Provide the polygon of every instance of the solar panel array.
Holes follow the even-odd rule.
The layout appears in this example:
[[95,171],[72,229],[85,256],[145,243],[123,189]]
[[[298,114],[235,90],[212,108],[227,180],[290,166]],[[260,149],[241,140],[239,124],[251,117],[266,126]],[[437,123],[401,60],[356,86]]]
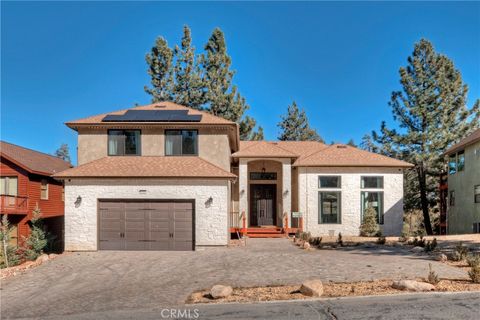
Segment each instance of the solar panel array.
[[102,122],[200,122],[203,115],[189,115],[187,110],[128,110],[122,115],[112,115],[112,114],[105,116],[102,120]]

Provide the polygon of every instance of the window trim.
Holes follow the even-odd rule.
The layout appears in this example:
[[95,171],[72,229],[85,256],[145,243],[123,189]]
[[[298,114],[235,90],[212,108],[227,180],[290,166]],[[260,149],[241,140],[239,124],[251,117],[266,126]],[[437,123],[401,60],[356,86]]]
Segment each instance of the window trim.
[[[340,175],[319,175],[318,178],[318,188],[323,190],[330,189],[341,189],[342,187],[342,176]],[[326,178],[324,177],[329,178],[333,177],[338,178],[336,187],[322,187],[321,182],[321,178]]]
[[[360,216],[360,223],[364,222],[363,221],[365,211],[366,207],[364,207],[364,203],[362,195],[365,193],[376,193],[380,194],[381,198],[381,213],[377,214],[377,222],[380,226],[385,224],[385,217],[384,192],[383,190],[381,191],[361,191],[360,198],[361,203],[360,204],[361,213]],[[382,219],[381,221],[380,217],[381,215]]]
[[[476,203],[480,204],[480,185],[474,185],[474,203]],[[477,187],[479,189],[479,193],[477,195],[476,191]],[[477,202],[477,198],[478,196],[478,200]]]
[[[366,189],[379,190],[383,190],[384,188],[384,176],[361,176],[360,179],[360,189]],[[376,178],[381,180],[381,186],[379,187],[363,187],[362,184],[364,184],[363,181],[364,178]]]
[[[194,156],[198,156],[199,154],[199,130],[197,129],[165,129],[164,132],[164,155],[167,156]],[[171,155],[167,154],[167,132],[171,132],[173,131],[180,131],[182,134],[181,133],[182,139],[182,143],[181,145],[182,149],[182,153],[178,155]],[[183,131],[192,131],[196,132],[196,153],[194,154],[183,154],[183,135]]]
[[[41,179],[40,184],[40,200],[49,200],[49,184],[47,179]],[[45,189],[46,195],[44,198],[42,195],[44,184],[45,181]]]
[[[142,136],[142,130],[140,129],[118,129],[112,128],[114,129],[108,129],[107,132],[107,155],[110,156],[141,156],[142,154],[142,142],[141,144]],[[124,142],[124,149],[123,154],[112,154],[111,155],[109,146],[110,142],[110,132],[113,131],[122,131],[123,134],[125,131],[138,131],[139,133],[138,146],[138,154],[125,154],[125,139]],[[125,137],[125,134],[122,136]]]
[[[342,223],[342,192],[338,190],[326,191],[328,190],[319,190],[318,193],[318,224],[325,225],[341,225]],[[338,203],[338,207],[337,222],[322,222],[323,211],[322,194],[324,194],[325,193],[333,193],[337,194]]]
[[[456,172],[460,172],[465,171],[465,151],[463,150],[456,152]],[[460,157],[460,155],[463,155],[463,163],[461,168],[460,166],[460,161],[459,163]]]
[[[5,179],[6,184],[5,185],[5,194],[2,194],[0,193],[2,195],[16,197],[18,197],[19,193],[19,177],[17,176],[11,175],[13,176],[1,176],[0,178]],[[12,195],[8,194],[8,180],[14,178],[18,181],[17,182],[16,195]],[[1,184],[1,180],[0,182]]]
[[[457,154],[455,153],[448,155],[448,161],[447,165],[448,175],[453,175],[457,173],[458,172],[457,167]],[[450,164],[453,164],[454,166],[454,168],[452,168],[451,169]]]

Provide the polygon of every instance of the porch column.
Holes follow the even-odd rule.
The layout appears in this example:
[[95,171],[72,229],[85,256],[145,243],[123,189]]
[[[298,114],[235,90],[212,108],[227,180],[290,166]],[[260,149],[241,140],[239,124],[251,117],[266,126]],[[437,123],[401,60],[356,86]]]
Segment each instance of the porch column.
[[283,214],[286,212],[288,216],[288,227],[291,227],[291,196],[292,192],[291,177],[291,162],[290,158],[282,159],[282,199],[283,197],[282,206],[282,218],[284,222]]
[[239,175],[238,179],[239,183],[239,213],[245,212],[246,215],[247,227],[249,223],[248,219],[249,215],[248,208],[248,159],[239,159]]

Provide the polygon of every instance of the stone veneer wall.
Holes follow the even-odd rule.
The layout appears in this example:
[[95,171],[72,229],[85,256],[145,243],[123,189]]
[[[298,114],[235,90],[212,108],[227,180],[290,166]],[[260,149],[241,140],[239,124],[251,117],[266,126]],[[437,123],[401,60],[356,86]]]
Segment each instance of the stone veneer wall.
[[[227,180],[172,180],[150,179],[73,179],[65,181],[65,251],[97,250],[98,220],[97,205],[98,199],[195,199],[195,234],[196,246],[227,245],[228,239],[228,231],[227,227],[229,202]],[[82,198],[80,206],[76,206],[75,202],[78,196]],[[207,207],[206,202],[209,197],[213,198],[213,203]],[[146,190],[145,192],[140,194],[140,190]]]
[[[299,211],[304,215],[304,230],[311,232],[313,236],[329,235],[329,231],[333,231],[336,236],[340,232],[344,235],[359,235],[359,229],[361,222],[361,191],[384,191],[384,217],[385,223],[381,227],[383,235],[400,235],[403,223],[403,171],[398,168],[386,168],[322,167],[300,167],[298,179],[298,201]],[[341,191],[341,224],[318,224],[318,210],[319,206],[318,191]],[[361,176],[384,176],[384,186],[383,190],[377,189],[360,189]],[[319,175],[330,175],[341,176],[341,189],[320,189],[318,179]]]

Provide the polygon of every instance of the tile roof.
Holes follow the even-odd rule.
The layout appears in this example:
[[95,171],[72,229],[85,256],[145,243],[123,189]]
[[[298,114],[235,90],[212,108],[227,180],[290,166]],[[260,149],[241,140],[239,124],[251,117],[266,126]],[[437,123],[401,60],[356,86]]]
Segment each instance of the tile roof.
[[412,164],[399,160],[382,155],[359,149],[348,145],[338,144],[334,144],[312,154],[308,156],[297,159],[293,165],[298,167],[307,166],[318,166],[341,167],[412,167]]
[[[81,119],[66,122],[67,126],[75,129],[78,125],[99,124],[113,124],[109,123],[102,122],[102,119],[107,115],[123,115],[126,111],[131,110],[188,110],[188,115],[202,115],[201,121],[193,124],[223,124],[236,125],[235,123],[208,113],[193,109],[180,105],[170,102],[164,101],[166,102],[160,102],[148,105],[138,106],[126,109],[96,115]],[[120,123],[118,122],[113,123],[117,125]],[[158,122],[161,123],[167,123],[165,122]],[[128,122],[131,124],[133,122]],[[170,124],[172,122],[167,122]]]
[[49,176],[54,173],[62,171],[72,167],[70,163],[51,155],[36,151],[13,144],[4,141],[0,141],[0,154],[10,161],[14,162],[29,172]]
[[235,175],[199,157],[181,156],[112,156],[102,158],[55,174],[54,177],[59,178],[82,178],[80,177],[119,178],[121,177],[130,178],[140,177],[145,178],[156,178],[211,178],[234,179]]
[[281,158],[294,158],[298,155],[280,147],[276,142],[258,141],[240,141],[240,150],[231,155],[232,157],[239,158],[268,158],[272,157]]
[[480,128],[479,128],[463,139],[449,148],[445,153],[447,155],[454,152],[459,151],[467,146],[472,144],[478,141],[480,141]]

